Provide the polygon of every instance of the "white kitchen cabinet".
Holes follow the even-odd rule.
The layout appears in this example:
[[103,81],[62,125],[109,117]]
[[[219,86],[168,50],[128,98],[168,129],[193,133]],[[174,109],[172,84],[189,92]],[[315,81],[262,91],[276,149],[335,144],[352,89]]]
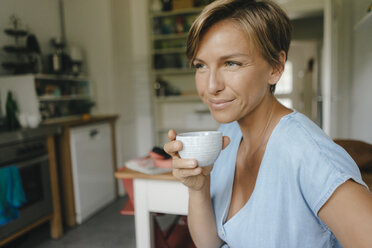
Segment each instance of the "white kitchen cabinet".
[[90,216],[114,200],[116,196],[113,166],[113,150],[111,137],[111,130],[109,121],[104,123],[81,126],[71,128],[70,135],[71,159],[75,205],[76,222],[80,224]]

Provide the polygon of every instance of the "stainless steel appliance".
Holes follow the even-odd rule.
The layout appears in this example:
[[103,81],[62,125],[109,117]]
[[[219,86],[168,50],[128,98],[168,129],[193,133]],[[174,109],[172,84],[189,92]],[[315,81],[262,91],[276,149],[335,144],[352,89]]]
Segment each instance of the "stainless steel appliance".
[[5,144],[0,144],[0,167],[15,165],[19,168],[21,179],[27,202],[19,209],[19,218],[0,227],[0,240],[1,240],[43,218],[51,215],[53,211],[51,192],[49,169],[49,164],[47,147],[45,137],[41,138],[25,140],[20,140],[16,142]]

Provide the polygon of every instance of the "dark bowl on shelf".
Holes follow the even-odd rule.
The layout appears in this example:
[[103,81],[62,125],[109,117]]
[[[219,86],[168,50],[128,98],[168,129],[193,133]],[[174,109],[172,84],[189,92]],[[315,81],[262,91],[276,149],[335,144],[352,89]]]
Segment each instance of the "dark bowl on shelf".
[[11,71],[15,74],[28,73],[32,72],[34,67],[34,64],[30,63],[21,63],[7,62],[3,62],[2,65],[3,68],[9,71]]
[[9,45],[8,46],[4,46],[3,48],[6,52],[10,53],[14,53],[21,54],[29,53],[32,51],[27,47],[20,47]]
[[20,37],[25,36],[27,35],[27,31],[26,30],[10,29],[5,29],[4,31],[7,35],[16,36]]

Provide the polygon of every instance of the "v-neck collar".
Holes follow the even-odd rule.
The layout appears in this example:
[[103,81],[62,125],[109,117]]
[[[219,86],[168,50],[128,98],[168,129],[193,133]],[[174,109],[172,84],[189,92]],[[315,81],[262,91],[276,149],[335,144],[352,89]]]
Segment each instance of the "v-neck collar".
[[231,180],[228,181],[227,187],[229,187],[227,204],[225,207],[222,220],[222,225],[228,224],[233,221],[247,208],[251,205],[254,200],[255,196],[255,192],[257,191],[257,187],[261,187],[260,186],[262,179],[260,175],[262,172],[266,164],[264,159],[267,157],[267,153],[271,150],[270,145],[271,147],[272,140],[277,134],[283,120],[295,114],[297,112],[293,109],[292,112],[282,117],[274,128],[270,136],[265,149],[263,157],[260,164],[254,188],[252,193],[248,200],[239,211],[234,214],[228,221],[226,221],[231,202],[232,196],[233,184],[235,176],[236,164],[237,153],[242,139],[242,133],[238,124],[237,123],[238,129],[237,137],[234,141],[234,146],[231,152],[235,154],[233,157],[233,166]]

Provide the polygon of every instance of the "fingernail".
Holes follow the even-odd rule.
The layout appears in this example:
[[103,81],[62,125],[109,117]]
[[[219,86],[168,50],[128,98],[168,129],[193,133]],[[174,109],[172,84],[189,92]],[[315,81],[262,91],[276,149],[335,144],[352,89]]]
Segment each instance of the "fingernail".
[[188,165],[193,166],[195,165],[195,161],[193,160],[188,160],[187,163]]

